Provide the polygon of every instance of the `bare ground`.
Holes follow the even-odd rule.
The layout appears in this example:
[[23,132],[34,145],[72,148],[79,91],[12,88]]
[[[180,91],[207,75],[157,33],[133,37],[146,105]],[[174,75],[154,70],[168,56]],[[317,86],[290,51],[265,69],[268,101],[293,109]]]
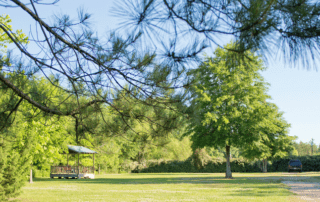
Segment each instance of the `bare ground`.
[[318,201],[320,202],[320,184],[315,182],[311,182],[293,181],[283,181],[281,182],[289,186],[290,186],[290,191],[292,191],[294,193],[298,194],[298,198],[302,201]]

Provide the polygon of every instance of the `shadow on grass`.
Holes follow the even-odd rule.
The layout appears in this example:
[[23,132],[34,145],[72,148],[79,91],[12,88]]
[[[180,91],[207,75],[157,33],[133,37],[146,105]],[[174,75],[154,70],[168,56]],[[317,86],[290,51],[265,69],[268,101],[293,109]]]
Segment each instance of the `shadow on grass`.
[[[201,184],[202,187],[211,188],[217,188],[225,190],[229,196],[250,196],[254,197],[275,196],[289,196],[293,194],[288,191],[284,191],[283,189],[287,189],[285,185],[281,185],[281,180],[277,179],[268,179],[268,177],[237,177],[234,179],[227,179],[223,177],[212,177],[205,175],[190,176],[190,174],[183,175],[179,174],[173,174],[168,177],[162,177],[162,175],[154,174],[151,176],[143,174],[144,175],[136,175],[122,176],[120,175],[116,177],[112,176],[106,177],[101,177],[94,179],[61,179],[39,178],[35,179],[34,182],[42,182],[49,181],[53,183],[66,183],[90,185],[92,184],[133,185],[144,185],[151,184],[149,185],[164,184],[175,184],[179,185],[186,184]],[[167,176],[167,174],[162,174]]]
[[278,179],[271,179],[269,180],[264,177],[238,177],[234,179],[227,179],[223,177],[217,177],[195,176],[186,177],[182,176],[174,176],[166,178],[164,177],[149,177],[146,175],[142,175],[144,176],[116,177],[117,178],[110,177],[91,179],[60,179],[54,178],[56,179],[44,178],[38,178],[34,180],[35,182],[48,181],[55,182],[53,181],[61,182],[65,182],[91,184],[245,184],[259,184],[263,183],[272,184],[282,182]]

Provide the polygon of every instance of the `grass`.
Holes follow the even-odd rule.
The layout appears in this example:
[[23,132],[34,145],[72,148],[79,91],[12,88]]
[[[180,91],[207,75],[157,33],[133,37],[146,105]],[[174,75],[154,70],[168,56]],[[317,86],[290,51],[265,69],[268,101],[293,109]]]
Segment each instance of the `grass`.
[[264,174],[260,173],[233,173],[234,179],[225,179],[223,173],[205,174],[176,173],[156,174],[115,174],[99,175],[94,179],[61,179],[39,178],[34,180],[34,183],[26,185],[23,189],[22,193],[16,201],[44,201],[48,202],[53,201],[103,201],[140,202],[163,201],[211,201],[265,201],[279,202],[288,201],[298,201],[294,194],[290,192],[288,187],[280,182],[286,180],[294,181],[293,180],[303,181],[310,180],[320,182],[319,173],[313,173],[268,173]]

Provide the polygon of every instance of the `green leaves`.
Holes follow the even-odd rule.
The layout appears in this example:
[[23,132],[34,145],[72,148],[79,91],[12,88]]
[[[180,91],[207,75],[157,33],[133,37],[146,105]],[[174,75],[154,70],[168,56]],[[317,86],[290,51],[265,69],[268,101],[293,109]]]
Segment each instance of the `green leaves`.
[[[5,30],[8,32],[12,32],[12,26],[10,25],[11,21],[9,15],[0,15],[0,27],[1,25],[0,34],[0,51],[2,52],[6,52],[7,46],[7,44],[13,43],[13,42],[10,37],[6,34],[4,30]],[[24,44],[28,43],[28,37],[21,31],[23,30],[17,30],[16,33],[11,33],[12,35],[18,43]]]
[[189,108],[190,116],[189,133],[193,142],[193,148],[203,147],[207,146],[216,148],[231,145],[242,149],[242,155],[248,158],[261,158],[280,157],[285,155],[292,150],[292,138],[286,135],[290,126],[282,117],[282,114],[275,105],[265,101],[271,97],[266,94],[268,84],[263,79],[259,72],[265,69],[260,59],[254,54],[250,52],[246,52],[244,60],[236,61],[229,59],[234,57],[234,53],[226,51],[225,49],[234,49],[236,45],[232,43],[223,48],[218,48],[214,54],[217,55],[213,58],[207,57],[198,69],[191,70],[189,74],[195,84],[190,90],[191,100]]

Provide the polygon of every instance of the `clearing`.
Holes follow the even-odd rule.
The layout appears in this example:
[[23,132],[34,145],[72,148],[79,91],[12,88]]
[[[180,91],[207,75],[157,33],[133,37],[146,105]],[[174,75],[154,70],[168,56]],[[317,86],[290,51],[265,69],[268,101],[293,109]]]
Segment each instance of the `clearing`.
[[[116,174],[96,175],[96,179],[59,179],[41,178],[35,179],[33,184],[26,184],[21,195],[15,201],[41,202],[60,201],[80,201],[141,202],[164,201],[201,201],[205,202],[220,201],[270,201],[274,202],[311,200],[317,199],[309,195],[304,198],[300,198],[306,195],[306,185],[304,188],[304,192],[298,189],[300,185],[309,183],[310,186],[320,182],[320,172],[310,172],[306,173],[233,173],[234,179],[224,179],[224,173],[174,173],[152,174]],[[318,186],[314,187],[309,187],[313,193],[319,192]],[[301,193],[302,196],[296,195]]]

